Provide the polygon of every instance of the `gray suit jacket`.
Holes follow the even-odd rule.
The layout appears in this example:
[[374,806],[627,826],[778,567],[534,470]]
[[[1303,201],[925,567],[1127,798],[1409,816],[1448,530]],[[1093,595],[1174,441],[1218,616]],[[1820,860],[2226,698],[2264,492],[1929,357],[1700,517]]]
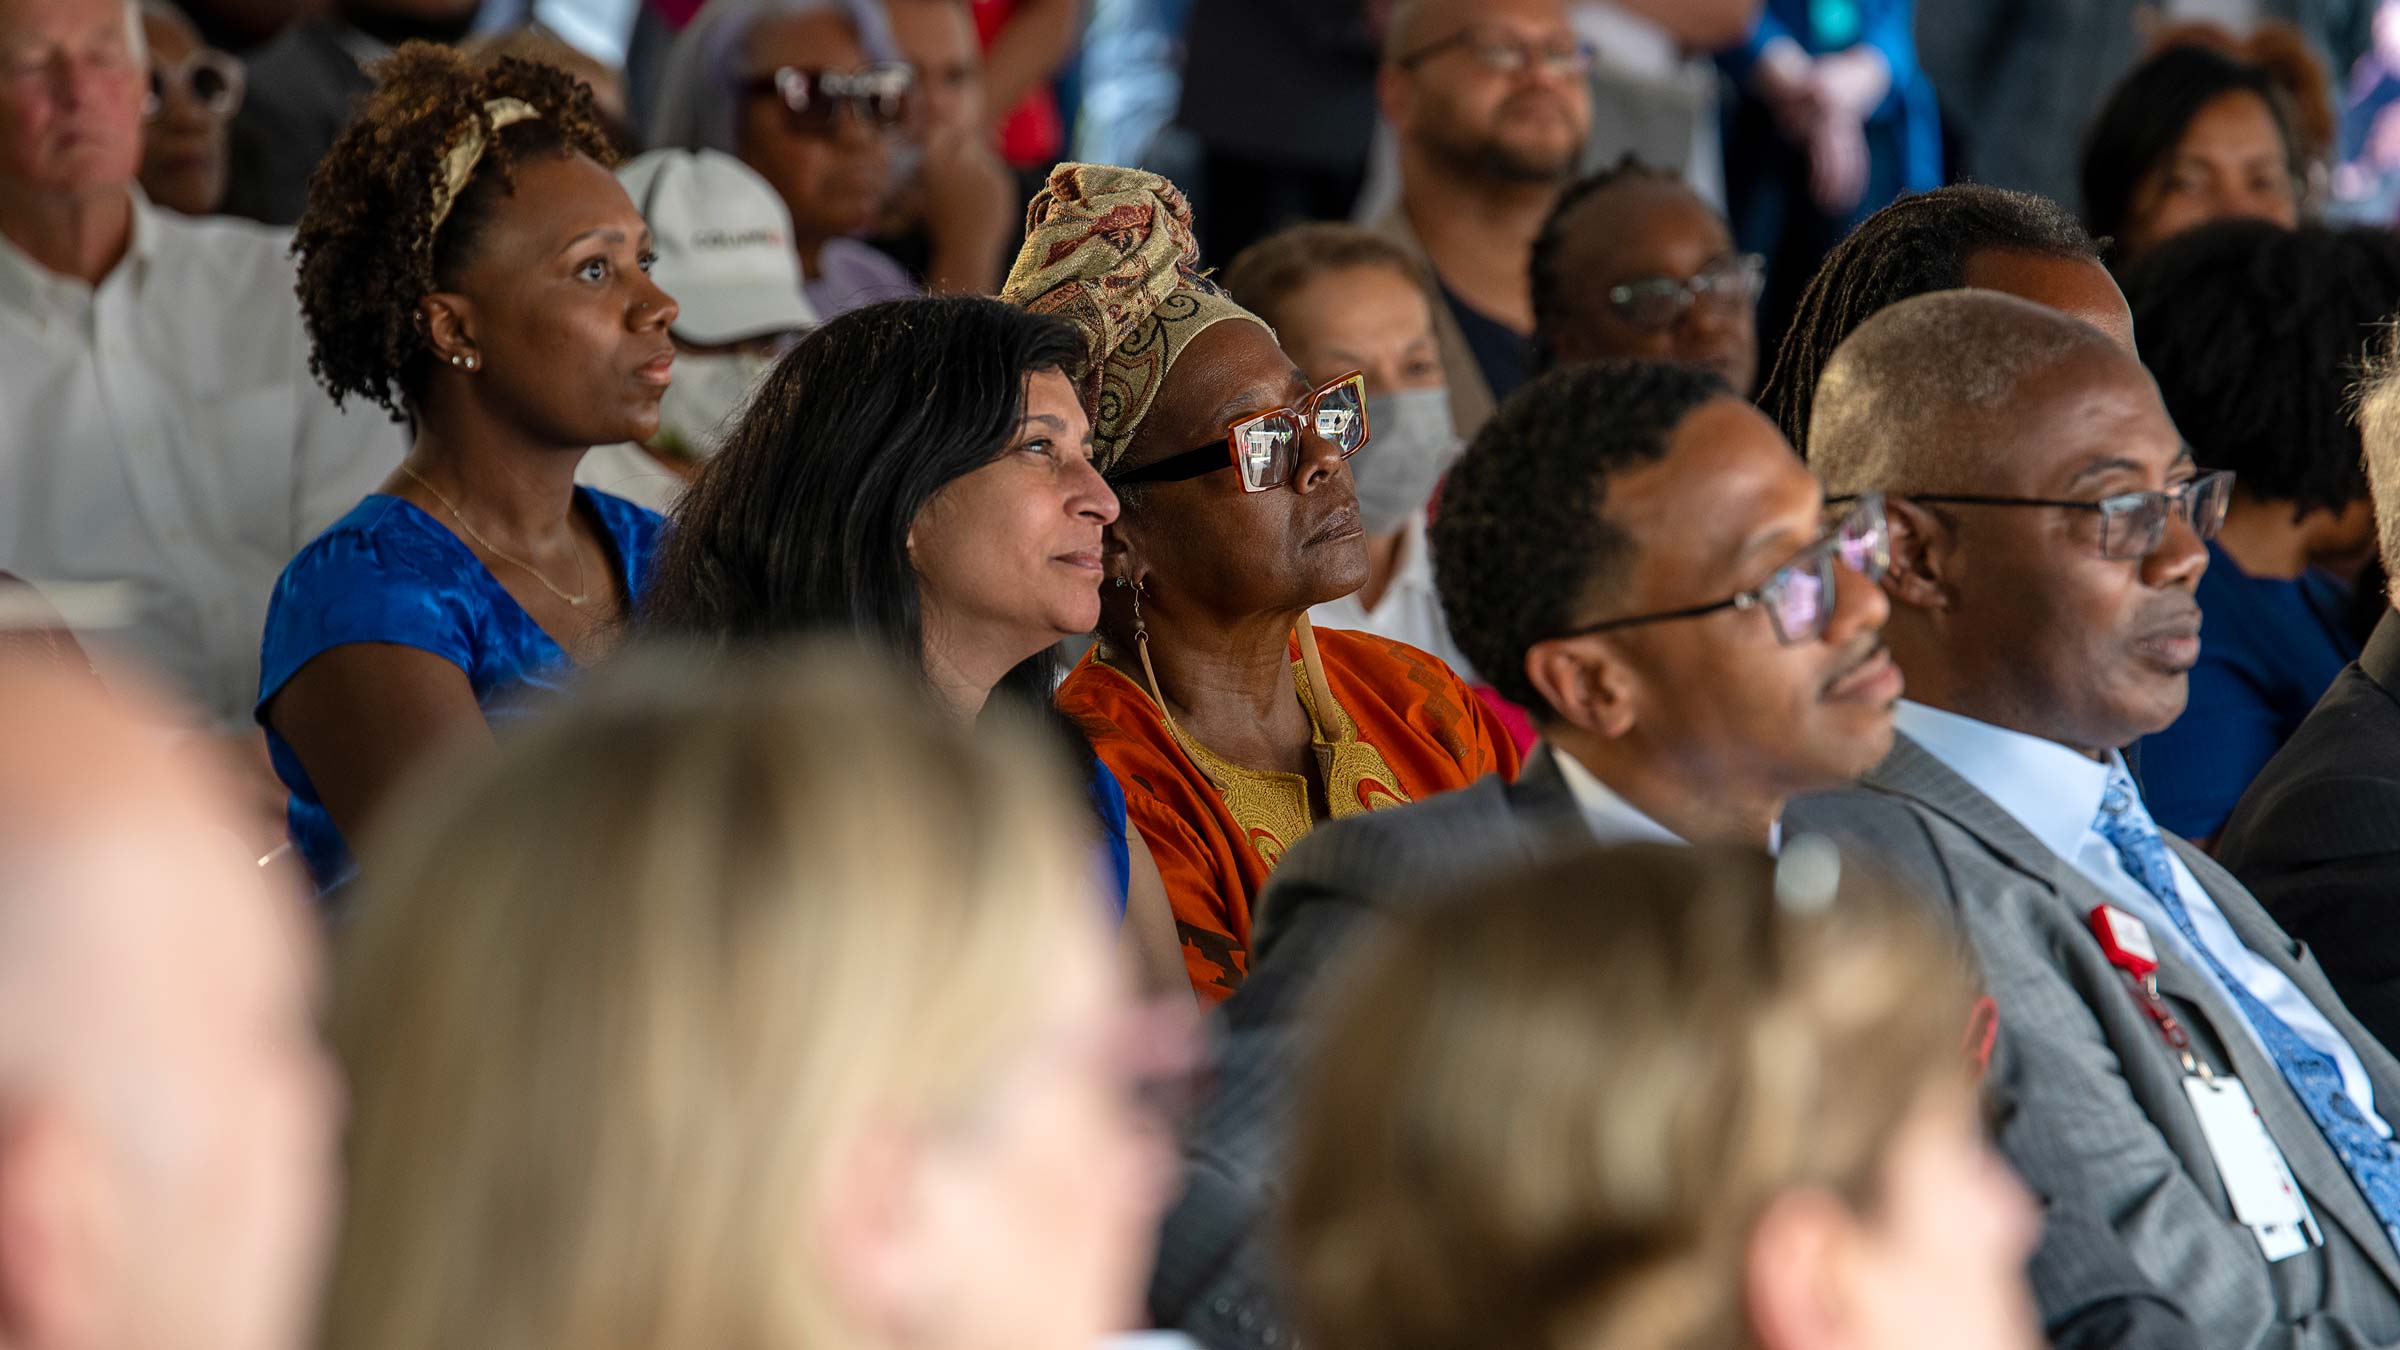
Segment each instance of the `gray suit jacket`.
[[[1211,1350],[1289,1346],[1271,1212],[1284,1170],[1294,1075],[1307,1047],[1311,1002],[1326,970],[1360,942],[1378,916],[1448,893],[1468,881],[1596,840],[1547,744],[1530,754],[1513,785],[1495,776],[1406,808],[1355,817],[1317,829],[1280,862],[1259,904],[1250,977],[1224,1005],[1215,1079],[1184,1140],[1185,1187],[1165,1220],[1149,1306],[1156,1325],[1185,1331]],[[2044,1304],[2054,1345],[2082,1350],[2185,1350],[2201,1344],[2184,1318],[2134,1266],[2097,1214],[2070,1201],[2052,1202],[2034,1279],[2053,1292]]]
[[[1875,857],[1951,907],[1998,1003],[2000,1030],[1989,1077],[2009,1106],[2001,1148],[2038,1192],[2082,1198],[2113,1229],[2145,1276],[2174,1295],[2213,1347],[2400,1345],[2400,1255],[2295,1095],[2228,1000],[2162,942],[2157,984],[2208,1064],[2241,1078],[2303,1191],[2326,1240],[2322,1247],[2270,1265],[2233,1212],[2182,1085],[2183,1069],[2087,929],[2087,914],[2107,896],[1983,794],[1904,736],[1860,787],[1796,801],[1786,815],[1786,830],[1826,834]],[[2344,1009],[2312,954],[2284,934],[2232,876],[2182,840],[2168,840],[2250,948],[2285,971],[2361,1055],[2383,1114],[2400,1109],[2400,1064]],[[2076,1291],[2061,1291],[2036,1261],[2036,1292],[2047,1314]]]

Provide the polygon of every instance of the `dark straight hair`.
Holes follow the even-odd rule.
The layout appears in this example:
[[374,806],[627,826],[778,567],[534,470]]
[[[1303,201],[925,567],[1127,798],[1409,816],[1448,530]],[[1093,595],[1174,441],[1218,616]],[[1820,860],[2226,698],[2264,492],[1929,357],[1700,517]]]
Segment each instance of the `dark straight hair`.
[[2276,127],[2297,200],[2304,171],[2285,94],[2264,68],[2205,46],[2177,45],[2159,51],[2136,66],[2116,86],[2088,130],[2082,153],[2080,176],[2084,223],[2093,236],[2107,240],[2120,234],[2135,191],[2156,166],[2173,152],[2204,105],[2235,91],[2254,94],[2265,104]]
[[[802,633],[850,631],[923,675],[923,599],[906,540],[916,517],[943,487],[1002,456],[1022,422],[1027,378],[1052,369],[1077,379],[1087,359],[1083,337],[1065,322],[986,298],[940,298],[891,301],[843,314],[808,334],[779,362],[753,396],[739,423],[675,512],[645,594],[639,625],[644,633],[734,649],[762,646]],[[1048,708],[1057,665],[1047,651],[1013,669],[999,690],[1027,708]],[[1076,736],[1082,764],[1090,761],[1089,745]]]

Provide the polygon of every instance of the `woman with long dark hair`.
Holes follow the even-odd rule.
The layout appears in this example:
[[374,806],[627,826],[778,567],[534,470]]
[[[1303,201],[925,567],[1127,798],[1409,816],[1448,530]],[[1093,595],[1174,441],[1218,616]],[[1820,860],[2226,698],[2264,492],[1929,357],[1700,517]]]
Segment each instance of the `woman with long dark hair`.
[[986,299],[891,301],[842,315],[806,337],[768,376],[724,448],[697,480],[663,546],[643,613],[646,631],[748,648],[803,632],[848,629],[901,658],[961,720],[973,722],[993,707],[1044,710],[1087,771],[1116,896],[1125,904],[1126,939],[1157,988],[1177,987],[1182,965],[1161,879],[1139,832],[1128,825],[1123,788],[1069,724],[1047,711],[1058,669],[1049,652],[1058,639],[1091,631],[1099,618],[1103,528],[1117,516],[1117,500],[1091,464],[1091,431],[1074,386],[1087,358],[1081,335],[1065,324]]

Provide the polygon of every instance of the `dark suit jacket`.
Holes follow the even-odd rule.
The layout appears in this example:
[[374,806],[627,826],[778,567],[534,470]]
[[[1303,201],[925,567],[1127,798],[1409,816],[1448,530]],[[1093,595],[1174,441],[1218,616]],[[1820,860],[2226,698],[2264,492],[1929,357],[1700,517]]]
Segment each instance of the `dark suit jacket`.
[[[2324,1137],[2228,997],[2174,948],[2161,942],[2155,986],[2187,1030],[2201,1063],[2241,1079],[2322,1230],[2324,1245],[2271,1264],[2235,1215],[2184,1087],[2185,1070],[2088,931],[2087,914],[2110,897],[1996,803],[1905,736],[1859,787],[1793,801],[1785,828],[1827,834],[1914,883],[1956,917],[1998,1008],[2000,1030],[1986,1081],[2008,1104],[1999,1147],[2038,1193],[2069,1198],[2112,1230],[2142,1276],[2171,1295],[2214,1347],[2400,1346],[2400,1254]],[[2235,878],[2180,839],[2167,840],[2251,951],[2280,969],[2356,1050],[2374,1086],[2377,1111],[2400,1109],[2400,1066],[2345,1010],[2308,948],[2284,935]],[[2036,1296],[2049,1319],[2088,1297],[2092,1271],[2035,1261]]]
[[2218,860],[2240,877],[2285,929],[2314,948],[2345,1003],[2386,1046],[2400,1045],[2400,894],[2400,615],[2386,613],[2358,661],[2346,668],[2294,734],[2253,780],[2219,838]]
[[[1219,1012],[1223,1019],[1215,1080],[1184,1141],[1185,1189],[1165,1218],[1149,1306],[1157,1326],[1182,1330],[1211,1350],[1265,1350],[1292,1344],[1279,1290],[1272,1213],[1286,1157],[1294,1072],[1306,1051],[1310,1003],[1325,971],[1356,945],[1380,915],[1445,894],[1475,878],[1596,840],[1547,744],[1530,755],[1514,785],[1493,776],[1413,806],[1346,819],[1314,831],[1279,864],[1260,902],[1250,977]],[[2135,1268],[2112,1232],[2091,1210],[2054,1202],[2033,1273],[2055,1296],[2045,1301],[2055,1345],[2082,1350],[2190,1350],[2200,1343],[2181,1314]]]
[[224,212],[278,225],[293,225],[305,209],[309,177],[350,120],[356,100],[373,86],[344,38],[348,30],[334,17],[318,17],[296,24],[256,55],[250,65],[247,96],[229,131],[229,174]]

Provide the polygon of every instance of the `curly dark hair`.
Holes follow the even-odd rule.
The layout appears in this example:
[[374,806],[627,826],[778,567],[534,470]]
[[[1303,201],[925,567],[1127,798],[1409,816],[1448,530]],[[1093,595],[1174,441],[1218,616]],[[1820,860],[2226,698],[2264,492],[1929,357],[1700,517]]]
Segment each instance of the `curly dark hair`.
[[1626,527],[1603,513],[1610,478],[1663,459],[1676,426],[1705,403],[1739,395],[1714,373],[1658,362],[1606,361],[1568,365],[1548,372],[1504,401],[1449,473],[1429,535],[1437,588],[1453,640],[1475,669],[1504,696],[1546,719],[1555,714],[1528,678],[1524,665],[1529,648],[1576,625],[1587,605],[1613,606],[1609,591],[1622,583],[1635,547]]
[[2400,310],[2400,239],[2387,229],[2304,227],[2294,232],[2260,220],[2228,220],[2205,225],[2162,242],[2123,274],[2141,357],[2155,378],[2170,415],[2205,468],[2234,470],[2243,489],[2261,499],[2291,503],[2296,511],[2343,509],[2366,495],[2359,430],[2348,415],[2349,394],[2392,313]]
[[1583,177],[1564,190],[1541,225],[1530,251],[1529,275],[1534,321],[1531,343],[1534,369],[1539,372],[1555,364],[1556,334],[1569,308],[1567,297],[1580,279],[1560,276],[1558,259],[1569,219],[1587,200],[1626,181],[1682,183],[1678,174],[1649,164],[1629,152],[1614,165]]
[[[498,203],[513,190],[515,164],[576,153],[613,168],[616,154],[588,86],[561,69],[513,58],[482,61],[446,47],[411,41],[372,68],[377,87],[315,171],[291,251],[299,260],[297,292],[312,344],[310,368],[338,404],[354,396],[377,403],[400,422],[421,392],[429,354],[417,314],[422,298],[453,283],[488,227]],[[472,126],[481,129],[488,147],[438,230],[432,221],[446,154]],[[493,134],[487,104],[502,97],[522,100],[538,114]]]
[[1957,184],[1901,198],[1871,215],[1830,251],[1804,290],[1757,402],[1804,457],[1816,385],[1835,349],[1872,314],[1912,296],[1963,287],[1969,258],[1983,251],[2006,251],[2099,263],[2102,249],[2071,214],[2049,198],[1977,184]]

